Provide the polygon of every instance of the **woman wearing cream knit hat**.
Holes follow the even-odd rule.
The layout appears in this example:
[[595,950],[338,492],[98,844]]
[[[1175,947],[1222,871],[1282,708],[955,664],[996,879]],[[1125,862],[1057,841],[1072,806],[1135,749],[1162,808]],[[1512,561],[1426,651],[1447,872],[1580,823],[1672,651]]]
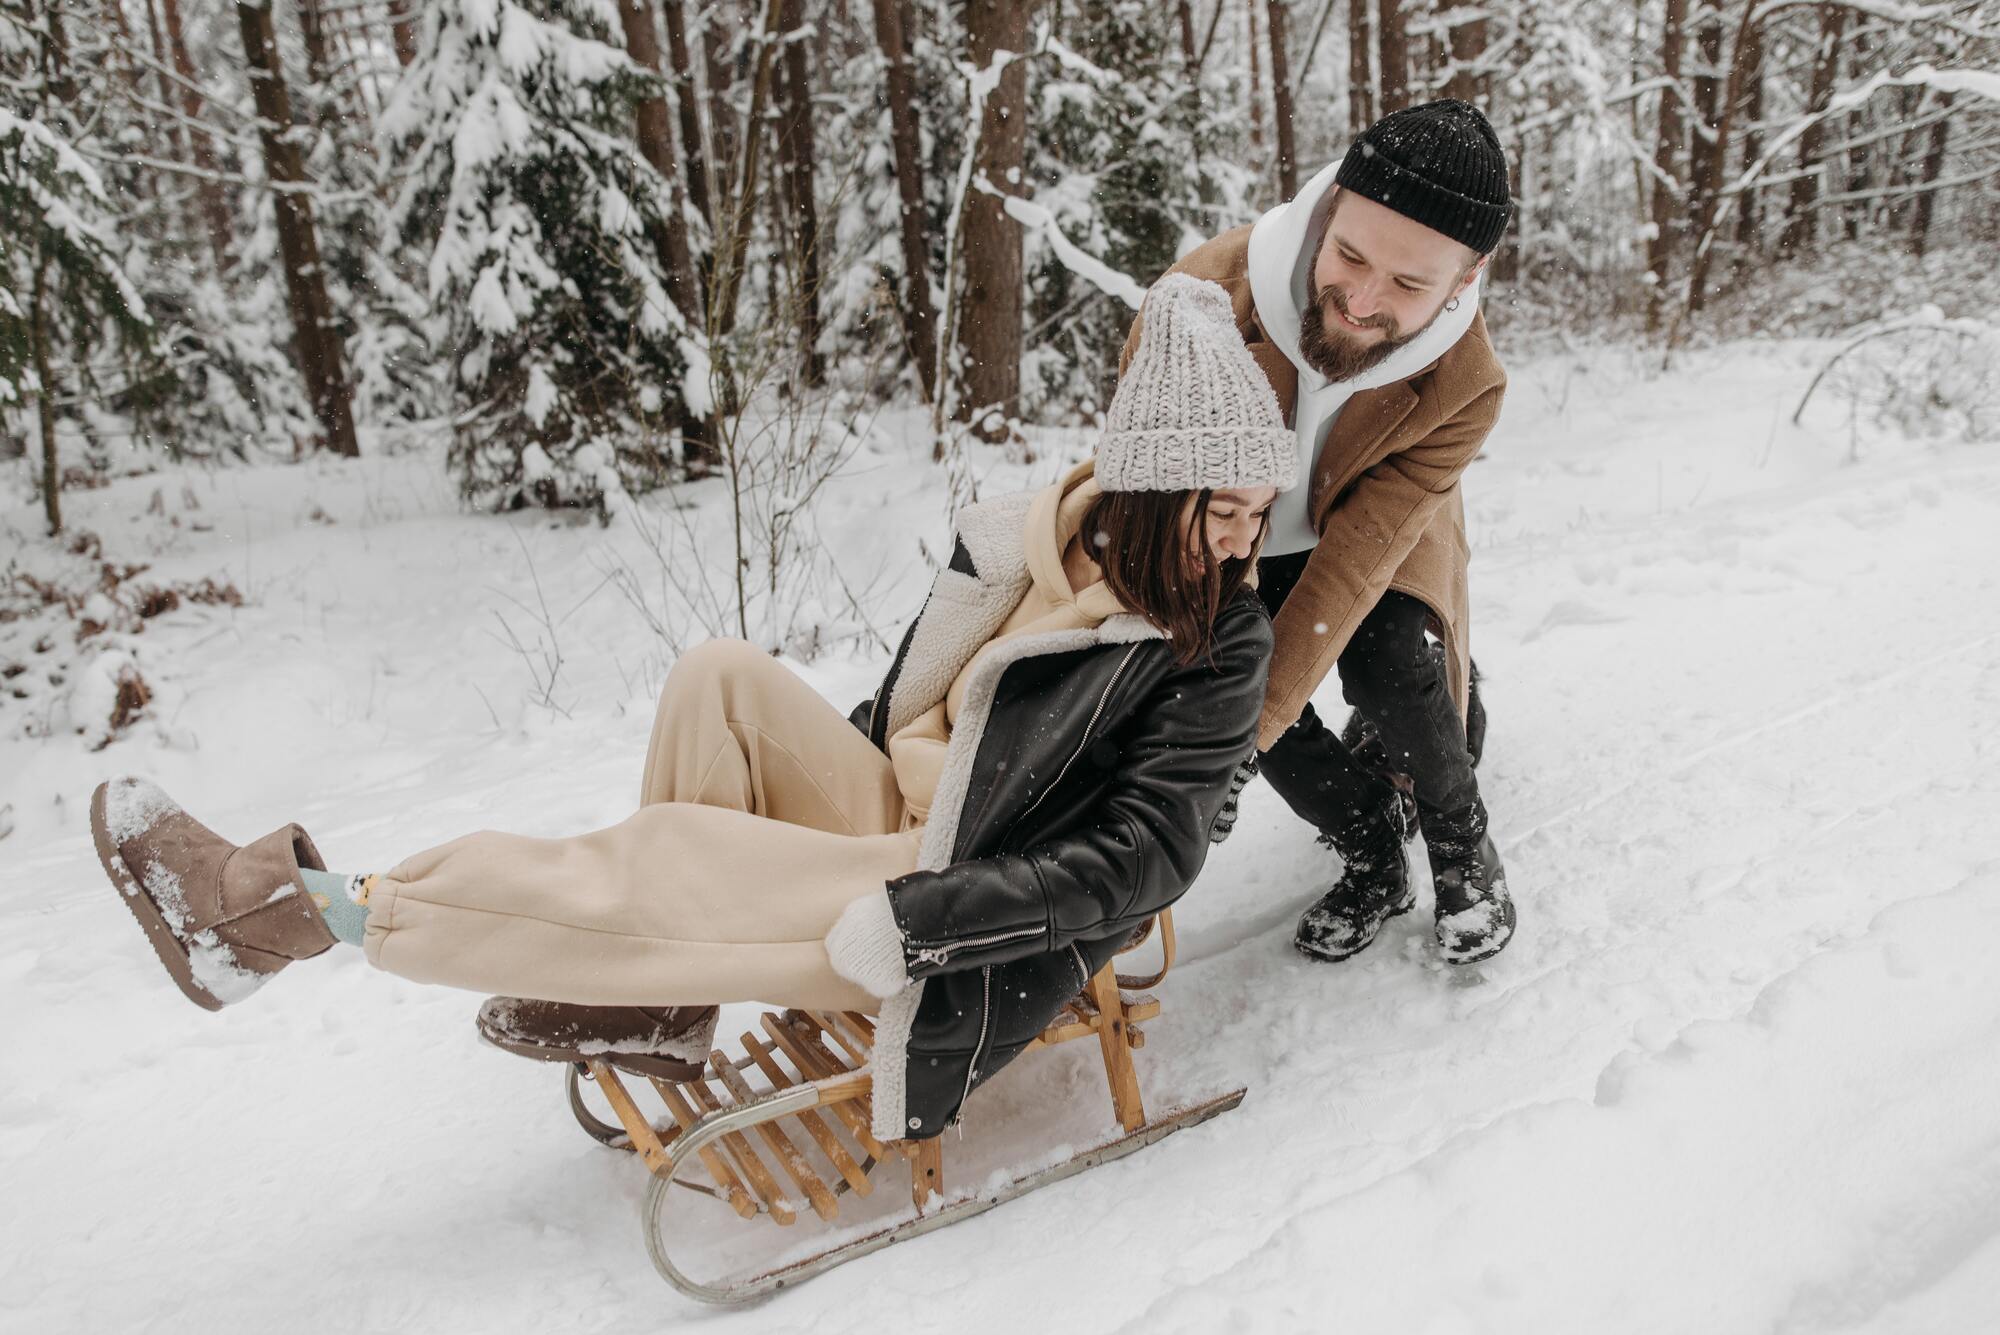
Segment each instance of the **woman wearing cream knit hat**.
[[1220,287],[1176,275],[1150,294],[1144,338],[1112,405],[1097,457],[1049,488],[973,504],[957,515],[957,543],[874,697],[845,717],[760,649],[734,640],[703,644],[676,663],[660,698],[635,814],[608,829],[555,840],[484,831],[414,855],[380,876],[329,874],[307,834],[294,825],[237,849],[144,779],[118,778],[97,789],[91,817],[102,862],[181,992],[208,1009],[243,1000],[285,966],[347,941],[381,969],[415,980],[501,993],[481,1011],[481,1030],[501,1047],[550,1060],[575,1060],[584,1048],[660,1078],[692,1078],[707,1050],[717,1003],[745,1000],[876,1013],[875,1135],[887,1139],[937,1135],[975,1086],[1005,1065],[1144,921],[1178,899],[1198,873],[1236,768],[1250,753],[1265,690],[1270,621],[1247,584],[1271,500],[1295,479],[1296,451],[1273,394],[1243,345]]

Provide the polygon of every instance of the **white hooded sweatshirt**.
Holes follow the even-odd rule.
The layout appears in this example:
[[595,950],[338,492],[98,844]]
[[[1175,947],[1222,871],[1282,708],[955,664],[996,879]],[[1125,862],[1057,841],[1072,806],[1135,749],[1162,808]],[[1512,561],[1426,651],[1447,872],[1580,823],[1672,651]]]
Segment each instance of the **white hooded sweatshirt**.
[[1308,508],[1318,455],[1342,407],[1354,393],[1403,381],[1440,358],[1466,333],[1478,311],[1483,275],[1458,296],[1456,309],[1444,309],[1428,329],[1373,368],[1342,381],[1330,382],[1304,362],[1299,349],[1302,310],[1311,297],[1311,275],[1317,256],[1310,243],[1319,236],[1332,203],[1338,159],[1318,173],[1293,200],[1269,211],[1254,225],[1249,242],[1248,265],[1254,306],[1267,337],[1297,367],[1299,379],[1294,431],[1299,452],[1298,483],[1278,497],[1271,510],[1268,533],[1260,553],[1266,557],[1306,551],[1320,541]]

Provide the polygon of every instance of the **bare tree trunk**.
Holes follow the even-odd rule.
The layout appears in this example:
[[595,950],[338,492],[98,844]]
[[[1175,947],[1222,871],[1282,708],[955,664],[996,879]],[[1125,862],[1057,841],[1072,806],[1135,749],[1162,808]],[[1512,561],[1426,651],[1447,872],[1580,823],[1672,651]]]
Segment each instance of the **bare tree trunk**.
[[66,105],[74,105],[78,96],[78,87],[70,71],[71,59],[63,18],[64,8],[60,0],[52,0],[46,5],[43,15],[44,29],[40,49],[46,83],[51,94]]
[[929,243],[927,233],[919,129],[915,107],[914,83],[909,62],[903,8],[899,0],[872,0],[877,37],[886,65],[886,84],[899,197],[899,216],[904,282],[900,307],[906,347],[916,366],[927,401],[935,395],[936,341],[936,314],[931,295]]
[[1298,192],[1298,177],[1294,125],[1294,113],[1288,55],[1289,30],[1287,0],[1269,0],[1269,26],[1274,119],[1278,153],[1278,173],[1280,197],[1290,201]]
[[400,66],[406,68],[414,62],[417,54],[418,40],[415,17],[422,0],[389,0],[392,13],[391,27],[394,50]]
[[[1842,190],[1850,195],[1866,192],[1873,183],[1872,159],[1867,145],[1851,148],[1847,155],[1847,170],[1842,183]],[[1871,59],[1877,44],[1866,25],[1859,25],[1854,36],[1850,78],[1858,78],[1871,69]],[[1840,216],[1845,237],[1850,241],[1858,239],[1862,222],[1873,206],[1871,200],[1852,200],[1840,209]],[[1850,136],[1865,124],[1858,114],[1850,113],[1844,120]]]
[[316,87],[324,85],[333,64],[320,0],[296,0],[295,6],[307,59],[307,80]]
[[743,130],[743,155],[741,163],[731,169],[730,179],[738,184],[727,210],[717,217],[722,232],[716,238],[712,263],[718,274],[711,282],[711,323],[722,336],[733,331],[738,313],[738,296],[756,209],[765,111],[768,104],[779,35],[779,19],[785,0],[768,0],[757,32],[761,35],[756,52],[750,103]]
[[1257,0],[1245,0],[1249,66],[1249,78],[1250,150],[1255,164],[1260,166],[1264,155],[1263,103],[1261,55]]
[[823,382],[824,366],[818,347],[820,333],[819,290],[821,279],[819,260],[819,228],[814,181],[815,144],[811,111],[812,88],[806,42],[796,36],[804,22],[802,0],[786,0],[780,19],[780,31],[786,35],[782,69],[779,145],[786,186],[784,212],[799,265],[798,324],[803,375],[808,384],[817,385]]
[[[1950,119],[1942,117],[1930,127],[1928,144],[1920,171],[1920,185],[1925,187],[1917,197],[1911,223],[1910,243],[1913,253],[1920,258],[1926,253],[1937,190],[1930,188],[1940,177],[1946,153]],[[1941,100],[1943,108],[1948,110],[1955,101],[1955,94],[1944,93]]]
[[232,265],[232,229],[229,208],[219,179],[221,164],[210,135],[193,123],[199,121],[203,103],[197,88],[198,78],[185,44],[177,0],[162,0],[162,10],[173,66],[180,77],[180,102],[183,113],[190,121],[190,149],[194,165],[206,175],[197,178],[196,191],[218,273],[226,273]]
[[686,180],[689,196],[703,220],[713,227],[713,210],[697,93],[686,38],[683,0],[662,0],[668,39],[668,56],[673,72]]
[[1711,4],[1704,4],[1696,33],[1697,68],[1693,76],[1694,122],[1689,142],[1689,206],[1687,216],[1691,223],[1701,217],[1707,199],[1719,189],[1725,149],[1720,137],[1720,69],[1723,33],[1721,12]]
[[34,280],[31,295],[30,322],[30,350],[37,382],[35,397],[43,458],[43,495],[45,515],[51,535],[61,533],[62,525],[59,494],[61,483],[53,409],[54,383],[48,355],[47,319],[45,315],[46,273],[50,261],[38,237]]
[[[976,187],[965,203],[963,219],[964,257],[963,308],[969,316],[960,322],[963,388],[957,405],[959,420],[978,423],[981,434],[997,439],[1007,436],[1005,425],[987,425],[984,413],[995,409],[1006,418],[1018,416],[1023,309],[1023,269],[1021,228],[1005,211],[1001,199]],[[1009,194],[1025,193],[1022,179],[1027,122],[1025,62],[1017,59],[1007,65],[983,110],[976,168],[994,189]],[[996,53],[1027,51],[1029,22],[1038,0],[970,0],[967,12],[970,63],[977,69],[988,69]]]
[[[1752,24],[1742,32],[1732,59],[1732,68],[1741,71],[1737,76],[1748,88],[1741,102],[1745,127],[1742,160],[1746,168],[1757,160],[1761,152],[1761,133],[1757,127],[1764,113],[1763,39],[1761,26]],[[1760,228],[1759,192],[1748,191],[1738,200],[1737,241],[1739,247],[1747,248],[1757,246]]]
[[[1754,0],[1744,0],[1721,106],[1717,137],[1726,150],[1738,112],[1744,104],[1744,83],[1761,77],[1761,42],[1755,27],[1761,16],[1768,16]],[[1668,341],[1669,351],[1678,344],[1683,328],[1703,307],[1706,280],[1714,251],[1713,242],[1716,233],[1721,196],[1717,191],[1705,196],[1694,222],[1695,247],[1689,264],[1683,318],[1677,321]]]
[[1374,44],[1369,0],[1349,0],[1349,102],[1350,136],[1357,135],[1375,119],[1371,65],[1370,57]]
[[721,229],[727,225],[720,211],[739,188],[734,176],[737,151],[734,114],[728,99],[734,80],[734,70],[728,51],[728,37],[718,19],[726,3],[732,11],[737,7],[728,0],[711,0],[699,33],[707,92],[708,161],[711,167],[707,190],[716,213],[710,216],[711,228]]
[[1409,49],[1406,17],[1402,8],[1402,0],[1378,0],[1377,28],[1380,70],[1380,96],[1377,113],[1384,115],[1410,106],[1409,81]]
[[[689,325],[698,329],[704,326],[682,206],[680,173],[672,149],[672,129],[664,96],[651,96],[638,101],[635,117],[636,138],[642,156],[669,185],[669,197],[662,211],[665,219],[652,240],[667,276],[667,295]],[[657,24],[651,0],[619,0],[619,15],[628,53],[637,64],[657,73],[661,71],[661,55]]]
[[267,178],[274,188],[273,203],[294,329],[295,355],[328,447],[340,455],[359,456],[341,344],[335,332],[317,244],[315,225],[299,147],[290,133],[293,122],[270,10],[255,0],[238,0],[236,7],[260,129]]
[[1184,70],[1191,79],[1195,74],[1199,59],[1197,49],[1191,0],[1176,0],[1176,16],[1184,63]]
[[1482,17],[1456,25],[1450,30],[1449,47],[1454,69],[1445,90],[1447,96],[1474,103],[1485,100],[1487,79],[1472,68],[1487,49],[1489,38],[1489,19]]
[[307,60],[307,82],[320,115],[351,116],[365,127],[369,119],[368,110],[357,81],[350,76],[344,79],[345,89],[337,93],[332,86],[333,73],[343,64],[334,48],[335,34],[326,17],[324,0],[294,0]]
[[[1815,121],[1801,134],[1799,165],[1802,174],[1792,181],[1787,220],[1778,244],[1780,253],[1789,256],[1799,248],[1812,243],[1815,233],[1813,202],[1816,195],[1817,176],[1811,169],[1817,166],[1826,131],[1824,118]],[[1810,115],[1822,111],[1830,101],[1848,11],[1843,4],[1821,5],[1821,29],[1814,56],[1810,89],[1806,110]]]
[[[167,56],[156,7],[152,0],[145,0],[151,49],[155,66],[155,81],[163,107],[171,108],[174,102],[171,81],[165,71]],[[174,161],[186,162],[188,158],[183,127],[168,115],[161,123]],[[136,95],[143,91],[143,79],[137,62],[128,57],[125,63],[128,82]],[[132,35],[121,5],[114,5],[118,26],[125,41],[132,41]],[[181,223],[191,232],[194,228],[188,225],[194,219],[188,218]]]
[[1681,204],[1669,182],[1677,180],[1680,149],[1685,140],[1685,123],[1678,90],[1682,69],[1683,40],[1688,0],[1665,0],[1662,36],[1662,71],[1669,85],[1661,90],[1654,160],[1655,171],[1651,186],[1651,233],[1647,242],[1648,269],[1652,279],[1648,305],[1648,329],[1658,330],[1662,320]]
[[[679,168],[673,152],[670,119],[664,96],[643,98],[636,107],[636,136],[641,155],[667,181],[669,193],[661,222],[652,228],[654,246],[666,274],[666,293],[691,330],[706,332],[706,323],[687,233]],[[659,35],[651,0],[619,0],[619,13],[629,55],[635,62],[657,73],[662,68]],[[677,425],[681,431],[683,464],[691,475],[706,475],[719,460],[714,423],[692,413],[682,404]]]

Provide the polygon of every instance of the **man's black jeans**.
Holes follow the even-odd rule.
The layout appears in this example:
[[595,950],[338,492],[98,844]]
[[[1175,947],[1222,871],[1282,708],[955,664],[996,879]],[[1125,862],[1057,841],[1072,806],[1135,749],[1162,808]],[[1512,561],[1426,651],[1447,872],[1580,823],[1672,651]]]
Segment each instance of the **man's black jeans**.
[[[1389,590],[1361,623],[1337,663],[1345,700],[1374,727],[1388,753],[1390,766],[1412,779],[1421,812],[1458,813],[1479,798],[1464,722],[1455,707],[1443,657],[1425,637],[1430,611],[1420,600]],[[1343,831],[1387,806],[1392,790],[1386,780],[1362,764],[1308,704],[1299,719],[1261,758],[1260,771],[1298,815],[1329,835]],[[1258,571],[1260,597],[1274,615],[1299,580],[1311,551],[1261,560]]]

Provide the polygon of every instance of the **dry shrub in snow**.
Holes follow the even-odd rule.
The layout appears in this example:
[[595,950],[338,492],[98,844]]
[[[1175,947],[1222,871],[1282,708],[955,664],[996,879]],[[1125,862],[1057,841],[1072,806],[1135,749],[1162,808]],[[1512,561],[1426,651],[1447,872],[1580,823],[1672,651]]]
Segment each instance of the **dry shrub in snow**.
[[149,620],[189,605],[241,607],[244,598],[233,584],[209,577],[196,581],[151,582],[138,579],[149,567],[105,561],[96,535],[75,533],[63,548],[41,550],[36,569],[23,568],[18,557],[0,579],[0,728],[25,737],[79,736],[90,749],[97,750],[147,716],[156,692],[141,670],[141,636]]
[[1858,453],[1860,422],[1913,438],[1952,438],[1969,442],[2000,436],[2000,319],[1945,318],[1937,306],[1926,306],[1912,315],[1876,322],[1857,331],[1831,355],[1802,398],[1793,418],[1796,422],[1816,393],[1824,392],[1847,405],[1852,440]]

